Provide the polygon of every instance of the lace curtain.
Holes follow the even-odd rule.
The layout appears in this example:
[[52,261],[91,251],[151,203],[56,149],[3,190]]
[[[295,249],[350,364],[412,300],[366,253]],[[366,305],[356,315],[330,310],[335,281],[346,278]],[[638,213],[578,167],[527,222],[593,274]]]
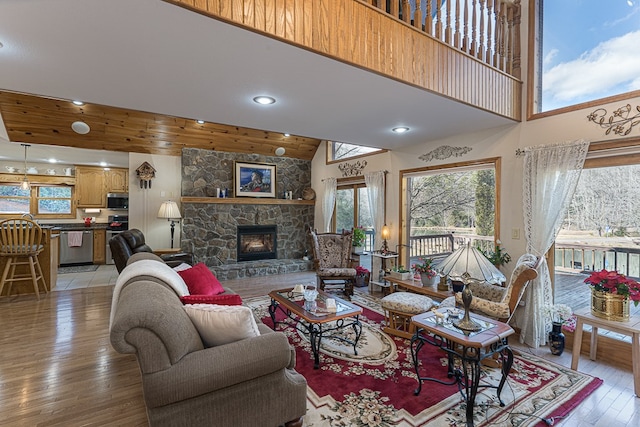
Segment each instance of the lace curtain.
[[375,237],[380,236],[382,228],[384,224],[385,200],[385,171],[378,171],[365,174],[365,184],[367,188],[370,213],[373,221]]
[[548,327],[546,319],[542,316],[542,306],[553,303],[549,268],[543,255],[549,250],[557,235],[568,210],[572,198],[587,154],[589,144],[585,139],[552,145],[525,148],[523,195],[525,234],[528,252],[541,258],[538,270],[538,277],[530,283],[526,298],[525,310],[521,327],[520,341],[536,348],[546,343]]
[[326,178],[324,181],[325,188],[323,202],[323,208],[324,232],[331,232],[331,221],[334,209],[335,202],[336,198],[337,188],[337,178]]

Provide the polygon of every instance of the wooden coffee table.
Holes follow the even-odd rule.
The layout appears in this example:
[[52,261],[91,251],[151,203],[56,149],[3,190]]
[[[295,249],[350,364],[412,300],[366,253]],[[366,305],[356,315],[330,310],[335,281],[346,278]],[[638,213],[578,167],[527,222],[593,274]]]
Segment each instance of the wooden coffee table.
[[[318,291],[318,296],[314,302],[310,303],[305,301],[302,293],[294,293],[292,288],[276,290],[269,293],[271,300],[269,311],[275,330],[277,325],[275,317],[278,307],[288,317],[294,321],[296,329],[308,334],[314,358],[314,369],[319,369],[319,351],[322,338],[332,337],[352,345],[354,350],[354,354],[357,355],[357,344],[362,331],[362,326],[359,320],[359,315],[363,313],[361,307],[322,291]],[[352,327],[356,335],[355,340],[348,340],[333,333],[347,327]],[[329,297],[336,301],[336,312],[331,312],[326,309],[326,301]]]

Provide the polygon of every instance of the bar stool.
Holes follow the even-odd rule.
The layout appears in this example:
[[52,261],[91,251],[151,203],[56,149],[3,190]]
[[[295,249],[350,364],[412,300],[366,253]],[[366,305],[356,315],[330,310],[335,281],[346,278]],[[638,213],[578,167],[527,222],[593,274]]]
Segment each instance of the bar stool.
[[[11,294],[13,282],[30,280],[33,284],[34,289],[37,299],[40,299],[38,280],[42,281],[44,292],[47,293],[47,286],[38,260],[38,256],[44,248],[42,244],[42,230],[38,224],[28,219],[20,218],[22,219],[8,219],[0,222],[0,257],[7,258],[7,262],[3,271],[0,281],[0,296],[6,283],[8,283],[8,288],[7,295]],[[21,265],[29,265],[29,272],[25,274],[20,273],[16,274],[16,266]]]

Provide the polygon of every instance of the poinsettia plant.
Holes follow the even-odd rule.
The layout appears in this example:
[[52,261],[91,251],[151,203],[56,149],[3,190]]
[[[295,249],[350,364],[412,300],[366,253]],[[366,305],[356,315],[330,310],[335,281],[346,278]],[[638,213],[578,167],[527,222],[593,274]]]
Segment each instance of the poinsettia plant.
[[361,276],[366,276],[368,273],[369,275],[369,270],[366,268],[362,266],[358,265],[355,269],[356,271],[356,275]]
[[593,272],[584,282],[590,285],[596,291],[621,295],[627,297],[634,302],[636,307],[640,302],[640,283],[621,274],[616,271],[609,271],[604,269],[600,271]]
[[418,258],[419,262],[412,265],[412,269],[414,273],[426,274],[428,278],[433,278],[437,274],[433,267],[433,259],[429,258]]

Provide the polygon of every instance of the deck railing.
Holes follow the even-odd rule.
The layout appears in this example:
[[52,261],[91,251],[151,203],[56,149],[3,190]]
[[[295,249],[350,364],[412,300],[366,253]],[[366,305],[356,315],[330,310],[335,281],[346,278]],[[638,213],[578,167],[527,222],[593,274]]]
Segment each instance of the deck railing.
[[431,36],[488,64],[517,78],[521,78],[520,39],[520,21],[521,17],[520,0],[390,0],[368,0],[366,1],[390,15],[407,23]]
[[590,271],[595,271],[603,269],[614,270],[624,275],[636,278],[640,277],[640,248],[616,247],[610,247],[589,245],[556,243],[555,252],[555,266],[558,267]]

